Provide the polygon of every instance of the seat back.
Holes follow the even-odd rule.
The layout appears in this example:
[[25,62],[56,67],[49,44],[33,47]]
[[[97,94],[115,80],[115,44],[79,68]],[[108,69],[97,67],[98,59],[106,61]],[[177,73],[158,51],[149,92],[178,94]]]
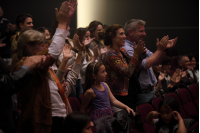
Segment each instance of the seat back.
[[185,119],[188,118],[187,113],[186,115],[185,111],[182,106],[179,98],[176,93],[168,93],[163,96],[165,97],[172,97],[177,101],[178,101],[179,104],[180,114],[184,120]]
[[159,106],[160,102],[164,99],[161,97],[157,97],[153,99],[152,100],[152,104],[154,108],[158,113],[159,111]]
[[197,109],[194,104],[190,94],[188,90],[186,88],[182,88],[177,90],[177,94],[179,97],[182,105],[187,115],[188,116],[190,117],[192,115],[198,115],[198,113]]
[[188,87],[189,93],[190,91],[191,97],[192,97],[196,107],[197,107],[198,111],[199,109],[199,86],[196,84],[191,84],[193,85],[189,85]]
[[81,107],[79,100],[75,97],[68,97],[68,99],[72,109],[72,111],[80,111],[80,107]]
[[146,120],[146,116],[152,111],[154,111],[154,109],[149,103],[146,103],[142,104],[136,107],[136,110],[141,116],[140,120],[143,122],[147,121]]

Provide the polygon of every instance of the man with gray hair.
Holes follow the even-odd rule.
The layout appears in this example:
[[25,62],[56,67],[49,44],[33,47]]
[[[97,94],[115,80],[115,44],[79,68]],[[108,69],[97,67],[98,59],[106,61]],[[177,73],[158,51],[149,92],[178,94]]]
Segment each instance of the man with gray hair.
[[[157,83],[157,80],[153,72],[152,67],[152,66],[160,63],[164,57],[167,49],[168,49],[175,46],[177,39],[177,38],[170,40],[169,39],[167,45],[163,47],[161,43],[160,44],[158,38],[156,43],[157,49],[154,53],[150,51],[146,48],[146,53],[143,53],[143,58],[139,74],[138,75],[138,80],[140,84],[141,88],[141,93],[139,94],[137,94],[137,98],[136,103],[138,105],[140,104],[149,102],[154,96],[154,85],[158,84]],[[142,20],[138,19],[132,19],[128,21],[127,21],[124,27],[125,33],[126,35],[125,46],[122,47],[126,49],[126,50],[129,55],[132,56],[134,52],[133,46],[135,42],[136,44],[140,41],[138,40],[143,40],[146,35],[145,28],[144,26],[146,22]],[[164,36],[167,37],[168,39],[168,36]]]

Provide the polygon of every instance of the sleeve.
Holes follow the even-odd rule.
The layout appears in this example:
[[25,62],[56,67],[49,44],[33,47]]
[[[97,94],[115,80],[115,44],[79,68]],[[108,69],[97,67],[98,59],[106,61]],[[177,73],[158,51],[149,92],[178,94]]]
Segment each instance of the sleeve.
[[119,75],[124,76],[128,78],[130,78],[132,75],[135,69],[138,62],[139,61],[133,58],[131,58],[130,62],[128,63],[130,64],[128,64],[120,59],[119,57],[114,54],[110,54],[109,56],[108,54],[108,63],[113,69],[114,70],[119,74]]
[[145,60],[154,54],[146,48],[147,51],[146,52],[147,58],[143,59],[141,65],[141,67],[146,68],[147,61]]
[[58,69],[57,73],[56,71],[56,76],[57,76],[61,84],[62,82],[62,80],[65,72],[62,71]]
[[57,28],[55,33],[52,39],[52,43],[50,45],[48,49],[49,50],[48,53],[53,56],[54,59],[57,59],[61,53],[63,49],[65,42],[65,41],[67,30],[65,30]]
[[159,121],[159,119],[155,119],[154,124],[155,128],[156,126]]
[[27,66],[24,65],[16,71],[10,74],[3,75],[2,73],[0,76],[0,92],[6,95],[11,95],[18,92],[21,87],[22,89],[22,85],[27,82],[28,82],[28,81],[30,77],[30,68]]
[[74,66],[73,66],[71,71],[69,71],[67,77],[65,81],[67,84],[66,89],[65,87],[66,92],[65,92],[67,97],[70,95],[73,89],[74,85],[75,85],[77,80],[79,76],[81,65],[76,63],[75,62]]

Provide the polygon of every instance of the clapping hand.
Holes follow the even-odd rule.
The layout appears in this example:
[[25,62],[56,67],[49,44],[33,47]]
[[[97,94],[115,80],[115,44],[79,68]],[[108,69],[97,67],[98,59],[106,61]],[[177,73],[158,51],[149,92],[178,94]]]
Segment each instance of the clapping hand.
[[135,54],[140,55],[140,54],[145,52],[146,48],[143,46],[145,46],[144,41],[140,40],[139,41],[137,45],[136,44],[134,41],[134,47],[133,45],[134,53]]
[[168,42],[166,48],[167,49],[174,47],[177,41],[178,37],[177,37],[174,39],[168,40]]
[[84,46],[88,46],[95,38],[90,38],[85,40],[84,41]]
[[110,44],[109,46],[103,47],[101,48],[100,53],[102,55],[106,53],[110,47]]
[[64,24],[70,23],[69,22],[75,11],[77,6],[76,0],[69,0],[69,2],[67,1],[63,2],[59,10],[59,12],[57,8],[55,8],[55,11],[56,17],[59,23]]
[[158,78],[159,81],[161,81],[165,78],[167,74],[165,70],[164,69],[164,73],[160,72],[160,74]]
[[165,36],[159,41],[159,40],[157,37],[157,41],[156,45],[158,50],[163,51],[166,49],[168,43],[169,37],[167,36],[169,35]]

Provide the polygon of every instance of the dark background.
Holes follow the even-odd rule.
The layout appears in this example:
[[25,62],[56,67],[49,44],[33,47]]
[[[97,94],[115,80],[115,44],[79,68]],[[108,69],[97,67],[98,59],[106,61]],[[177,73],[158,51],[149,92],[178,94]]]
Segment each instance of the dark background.
[[[199,0],[137,0],[107,0],[105,7],[101,9],[107,11],[106,18],[107,25],[118,24],[124,25],[126,21],[133,18],[140,19],[146,21],[145,27],[147,36],[145,37],[146,47],[150,50],[154,52],[156,49],[156,38],[160,39],[165,35],[169,35],[170,39],[171,38],[179,37],[176,46],[167,54],[172,56],[175,55],[186,54],[191,53],[195,53],[199,54]],[[52,23],[55,19],[55,13],[54,8],[59,8],[63,0],[1,0],[0,3],[4,11],[4,18],[10,19],[11,23],[15,23],[15,18],[17,14],[22,13],[28,13],[32,15],[33,19],[34,29],[44,26],[50,29]],[[71,36],[72,36],[77,27],[77,17],[76,13],[72,18],[70,25],[71,29]],[[83,0],[86,2],[88,0]],[[97,4],[93,6],[98,6]]]

